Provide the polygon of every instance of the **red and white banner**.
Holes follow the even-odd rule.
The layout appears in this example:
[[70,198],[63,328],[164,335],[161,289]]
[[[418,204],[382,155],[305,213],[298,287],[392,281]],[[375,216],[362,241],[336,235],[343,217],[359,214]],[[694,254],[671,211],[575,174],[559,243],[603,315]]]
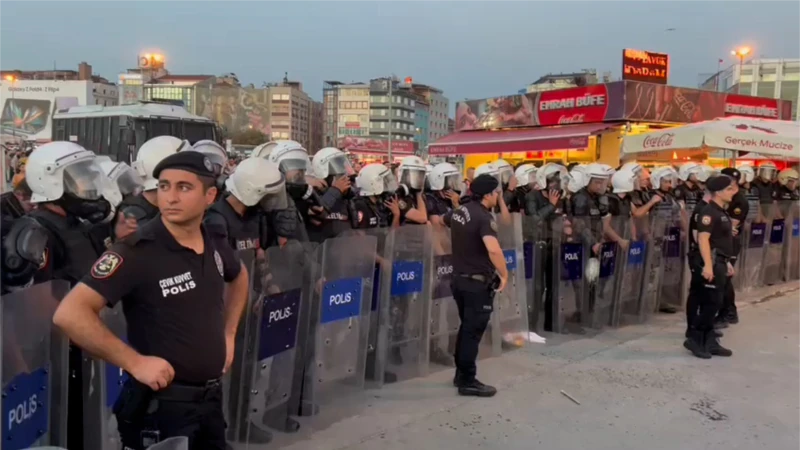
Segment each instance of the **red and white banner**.
[[536,103],[537,124],[542,126],[601,122],[605,119],[609,103],[608,91],[605,84],[599,84],[590,86],[541,92]]
[[[348,136],[339,139],[339,148],[343,150],[355,153],[376,154],[387,154],[389,146],[388,139],[380,139],[356,137],[352,136]],[[413,155],[415,151],[415,141],[393,140],[391,146],[393,154],[400,154]]]
[[623,139],[622,150],[624,154],[639,154],[649,152],[692,150],[731,150],[766,155],[783,159],[800,159],[800,122],[758,119],[742,117],[730,117],[722,119],[712,120],[644,134],[627,136]]

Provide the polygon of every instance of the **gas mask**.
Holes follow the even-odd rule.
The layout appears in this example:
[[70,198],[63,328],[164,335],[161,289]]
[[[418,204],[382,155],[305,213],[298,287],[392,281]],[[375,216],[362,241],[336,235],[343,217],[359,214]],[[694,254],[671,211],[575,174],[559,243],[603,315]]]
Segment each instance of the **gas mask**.
[[108,201],[103,198],[92,200],[82,199],[70,193],[65,193],[56,203],[62,207],[68,213],[85,220],[93,224],[108,223],[114,218],[115,213],[115,209]]

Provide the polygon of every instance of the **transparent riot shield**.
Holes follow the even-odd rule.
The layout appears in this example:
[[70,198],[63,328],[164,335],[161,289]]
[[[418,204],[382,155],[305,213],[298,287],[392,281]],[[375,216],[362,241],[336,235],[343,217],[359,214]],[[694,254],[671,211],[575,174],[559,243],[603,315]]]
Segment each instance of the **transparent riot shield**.
[[258,256],[251,276],[253,280],[254,294],[253,309],[248,311],[254,324],[247,330],[253,333],[256,345],[249,380],[246,385],[250,386],[245,402],[248,406],[246,419],[250,424],[246,441],[250,444],[257,444],[254,434],[258,428],[268,427],[281,431],[293,432],[299,429],[299,423],[292,418],[299,411],[291,403],[294,382],[299,382],[297,361],[302,359],[303,347],[297,344],[300,331],[308,332],[308,311],[313,287],[311,272],[316,244],[289,241],[284,247],[271,247],[266,250],[263,261]]
[[[644,233],[639,235],[647,239],[645,258],[644,278],[642,284],[642,305],[647,308],[652,307],[650,311],[645,313],[644,321],[650,315],[657,310],[662,302],[662,288],[666,270],[667,253],[671,255],[673,266],[682,262],[680,258],[680,247],[675,244],[680,242],[680,226],[676,227],[674,218],[678,213],[669,205],[658,204],[651,212]],[[681,294],[672,293],[672,302],[677,303],[679,299],[675,299]],[[671,282],[675,283],[675,277],[673,273]]]
[[[444,226],[432,225],[432,236],[433,262],[429,270],[431,274],[429,312],[430,321],[429,332],[429,371],[436,371],[440,369],[455,367],[453,355],[460,322],[458,307],[452,295],[451,286],[453,272],[452,255],[452,246],[450,229]],[[486,354],[484,342],[482,339],[480,353]]]
[[[238,442],[244,443],[254,438],[254,434],[260,431],[262,435],[269,434],[263,430],[263,424],[250,422],[249,405],[252,377],[256,361],[256,336],[255,329],[258,325],[258,307],[257,302],[260,292],[259,286],[260,280],[254,274],[264,270],[255,268],[257,264],[263,264],[263,261],[256,262],[256,250],[244,250],[236,252],[248,272],[249,277],[248,298],[237,329],[233,362],[229,371],[222,377],[223,397],[225,404],[223,408],[227,425],[227,439],[229,443]],[[269,437],[263,436],[262,441],[268,441]]]
[[386,262],[382,266],[378,312],[379,316],[378,341],[376,352],[376,374],[384,377],[384,382],[398,381],[426,375],[428,370],[429,353],[429,313],[432,276],[430,269],[433,264],[433,250],[431,228],[426,225],[407,225],[392,230],[393,243],[385,247],[383,256]]
[[312,276],[314,295],[312,303],[310,335],[314,337],[305,356],[307,363],[303,388],[303,403],[323,407],[332,405],[336,399],[355,391],[363,390],[365,383],[365,371],[371,306],[369,301],[372,290],[377,243],[375,236],[348,236],[326,240],[321,249],[321,263]]
[[688,285],[683,284],[688,274],[688,267],[686,254],[688,246],[688,235],[680,216],[676,214],[666,221],[666,227],[663,240],[663,271],[661,283],[660,301],[662,306],[669,306],[679,310],[683,310],[688,294]]
[[545,237],[544,228],[547,223],[533,216],[523,215],[522,219],[524,274],[527,295],[526,302],[528,310],[528,322],[529,330],[536,332],[544,332],[545,306],[544,302],[545,284],[545,269],[548,245]]
[[762,210],[768,219],[768,226],[766,230],[767,236],[762,265],[762,274],[763,284],[768,286],[782,282],[782,272],[781,268],[783,260],[782,258],[784,247],[785,220],[780,212],[780,205],[762,205]]
[[2,411],[3,425],[0,429],[0,440],[3,450],[27,449],[33,446],[52,445],[66,446],[67,428],[68,341],[52,324],[53,316],[60,300],[65,296],[69,289],[67,281],[53,281],[37,284],[22,290],[2,295],[0,299],[0,319],[2,338],[1,349],[2,363],[0,375],[2,382]]
[[[379,312],[381,291],[381,287],[390,282],[393,260],[393,241],[395,236],[391,228],[372,228],[368,229],[349,230],[339,235],[345,237],[372,236],[376,238],[377,250],[374,259],[374,267],[370,305],[370,316],[369,333],[366,366],[366,379],[371,387],[380,387],[385,382],[395,382],[394,373],[381,373],[377,365],[377,358],[378,338],[380,327],[383,323]],[[361,251],[359,248],[353,251]]]
[[785,280],[789,281],[800,279],[800,202],[794,201],[789,205],[786,223],[787,235],[785,247],[786,248],[785,255]]
[[522,347],[527,341],[529,328],[528,323],[527,290],[525,274],[522,225],[522,218],[520,214],[512,213],[510,223],[504,223],[498,215],[496,222],[498,227],[497,236],[504,255],[508,272],[508,280],[504,290],[497,293],[494,299],[494,310],[492,314],[487,335],[492,341],[493,355],[500,355],[504,349],[512,349]]
[[591,279],[592,274],[587,274],[587,269],[593,256],[591,247],[584,244],[580,234],[581,228],[591,227],[590,223],[582,222],[591,220],[587,218],[576,219],[572,215],[557,219],[553,223],[553,251],[556,256],[552,273],[553,302],[552,311],[553,316],[552,323],[553,332],[567,334],[584,334],[584,318],[589,316],[589,306],[591,285],[595,280]]
[[748,219],[745,223],[744,231],[745,238],[741,253],[744,257],[743,265],[743,269],[740,274],[742,287],[742,292],[747,292],[763,285],[762,272],[762,268],[768,224],[762,221],[752,221]]
[[604,327],[614,325],[615,318],[618,308],[617,303],[621,280],[626,268],[627,251],[630,245],[630,217],[614,216],[603,221],[603,239],[598,257],[599,261],[599,273],[594,292],[594,300],[590,309],[591,317],[590,326],[595,329],[600,329]]
[[[121,369],[103,360],[85,356],[83,368],[83,388],[82,393],[84,421],[84,449],[89,450],[103,450],[121,448],[121,442],[118,431],[116,418],[113,413],[113,407],[121,392],[122,387],[129,376]],[[106,308],[100,312],[101,319],[106,327],[120,339],[127,343],[127,329],[126,322],[122,309],[122,303],[118,303],[113,309]]]
[[611,326],[615,327],[643,323],[654,311],[655,305],[643,302],[642,285],[645,275],[645,262],[647,251],[647,241],[639,239],[629,241],[627,252],[620,250],[621,255],[618,255],[619,268],[620,272],[618,280],[617,299],[615,305],[615,311],[612,317]]

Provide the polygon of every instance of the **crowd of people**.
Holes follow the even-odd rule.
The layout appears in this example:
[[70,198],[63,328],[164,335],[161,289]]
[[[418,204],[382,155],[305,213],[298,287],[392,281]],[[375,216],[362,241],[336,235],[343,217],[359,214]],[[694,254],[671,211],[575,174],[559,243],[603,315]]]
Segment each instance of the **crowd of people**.
[[[57,312],[54,320],[76,346],[69,362],[80,367],[81,348],[122,368],[139,383],[125,386],[127,402],[143,387],[168,393],[165,398],[182,399],[195,389],[218,389],[219,375],[231,368],[238,324],[247,295],[247,273],[236,252],[264,250],[294,241],[322,243],[354,229],[395,228],[413,224],[448,228],[467,204],[480,204],[501,221],[517,213],[527,218],[526,232],[545,245],[543,272],[553,269],[553,223],[567,224],[562,231],[598,255],[603,241],[610,241],[627,250],[631,240],[652,232],[649,217],[663,213],[680,221],[689,238],[688,261],[691,271],[685,347],[699,358],[733,354],[720,344],[721,328],[738,322],[731,279],[741,244],[741,228],[748,215],[777,217],[789,213],[778,206],[781,201],[798,201],[798,172],[794,169],[777,170],[773,163],[718,170],[693,162],[649,170],[634,161],[615,168],[599,163],[565,166],[553,163],[512,165],[501,159],[465,171],[447,162],[431,165],[414,155],[397,163],[354,164],[339,148],[323,148],[312,155],[295,141],[268,142],[255,148],[249,158],[234,162],[216,141],[194,143],[164,135],[145,142],[132,165],[113,161],[71,142],[53,142],[32,150],[13,184],[13,192],[3,195],[2,289],[4,294],[52,280],[64,280],[74,287]],[[209,407],[204,420],[170,425],[189,428],[214,448],[225,448],[220,396],[206,395],[199,403]],[[473,348],[457,365],[455,384],[463,395],[493,395],[493,389],[476,381]],[[129,344],[113,336],[98,320],[100,310],[121,300],[131,303],[126,309]],[[142,423],[119,416],[122,441],[131,448],[143,448]],[[553,331],[552,277],[544,276],[542,293],[546,314],[544,330]],[[155,419],[183,414],[183,410],[166,408]],[[499,269],[498,292],[506,285],[508,274]],[[661,312],[676,313],[675,304],[660,304]],[[170,296],[175,301],[167,308],[158,303]],[[483,201],[492,192],[498,193],[495,201]],[[624,234],[613,223],[629,226]],[[72,442],[70,448],[82,448],[82,442]]]

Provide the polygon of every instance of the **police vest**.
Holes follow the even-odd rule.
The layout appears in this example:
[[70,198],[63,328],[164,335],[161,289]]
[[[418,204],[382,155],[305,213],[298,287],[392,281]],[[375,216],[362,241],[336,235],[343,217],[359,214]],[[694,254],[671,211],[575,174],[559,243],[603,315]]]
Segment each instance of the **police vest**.
[[87,273],[104,249],[96,249],[90,235],[90,225],[82,222],[75,218],[64,217],[45,209],[37,209],[28,214],[49,231],[54,240],[49,246],[57,255],[48,255],[49,264],[53,264],[53,280],[67,280],[72,286],[78,283]]
[[260,248],[261,227],[260,214],[254,211],[247,211],[244,216],[240,216],[225,199],[221,199],[213,204],[209,209],[210,214],[218,214],[224,218],[227,225],[227,234],[229,243],[233,249],[237,251],[252,250]]
[[122,212],[127,216],[134,217],[139,225],[141,225],[154,218],[159,214],[159,209],[153,205],[141,194],[133,196],[126,196],[117,209]]

